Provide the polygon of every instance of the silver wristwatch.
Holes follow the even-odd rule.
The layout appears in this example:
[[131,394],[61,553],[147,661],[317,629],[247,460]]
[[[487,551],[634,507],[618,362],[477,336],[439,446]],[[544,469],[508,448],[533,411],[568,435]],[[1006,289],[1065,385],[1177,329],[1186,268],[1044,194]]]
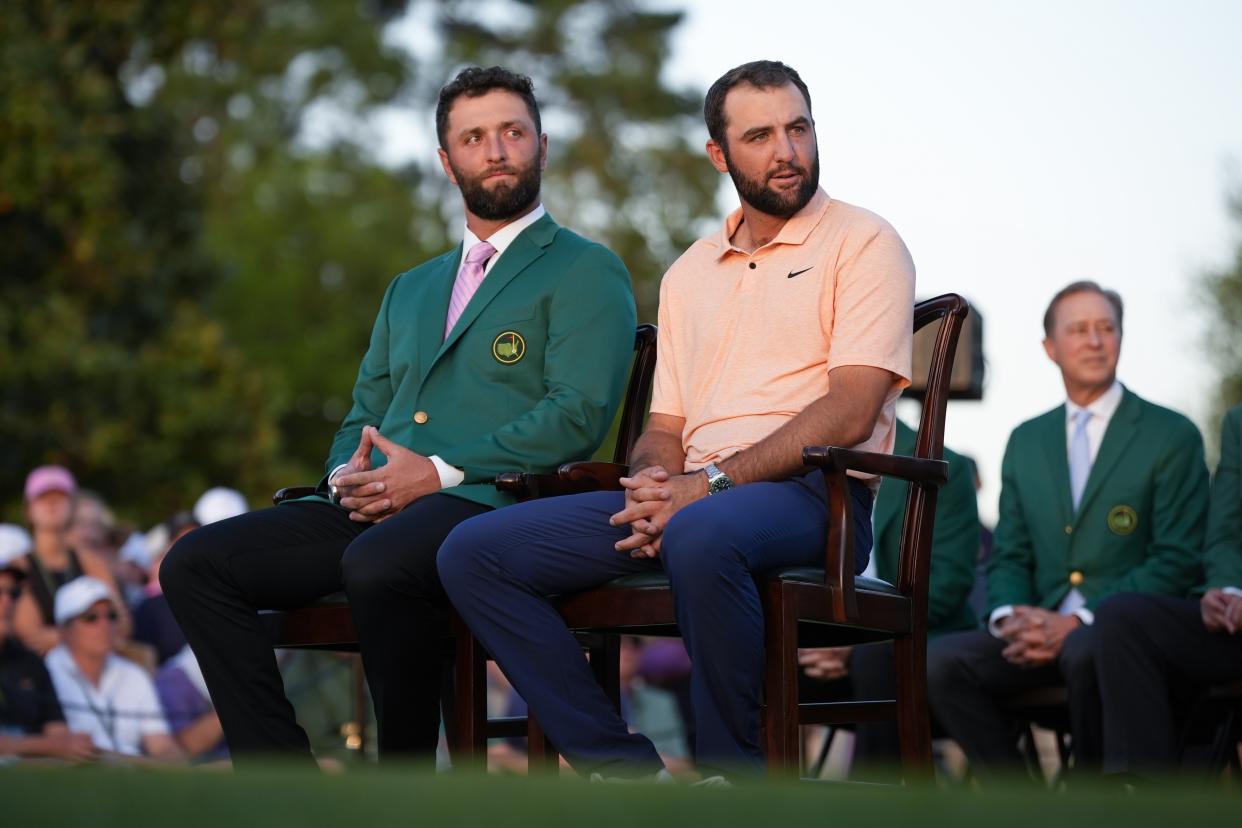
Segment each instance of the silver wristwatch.
[[710,463],[704,468],[708,481],[708,496],[733,488],[734,484],[733,480],[714,463]]

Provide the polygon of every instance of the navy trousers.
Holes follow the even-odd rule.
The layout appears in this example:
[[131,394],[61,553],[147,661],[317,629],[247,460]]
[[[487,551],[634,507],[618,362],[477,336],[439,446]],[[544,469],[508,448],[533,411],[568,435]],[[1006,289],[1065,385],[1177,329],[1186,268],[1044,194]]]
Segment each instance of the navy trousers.
[[[665,530],[659,559],[634,558],[613,548],[630,530],[609,525],[609,517],[623,509],[623,492],[601,492],[533,501],[472,518],[455,528],[441,546],[437,560],[442,584],[456,608],[538,718],[550,740],[579,773],[599,772],[606,776],[634,777],[655,773],[663,764],[647,737],[630,733],[591,673],[580,648],[549,600],[549,596],[588,589],[619,576],[664,568],[671,582],[678,624],[692,661],[691,696],[696,722],[696,760],[706,772],[736,773],[761,770],[764,763],[759,741],[760,708],[764,663],[764,625],[759,593],[754,576],[777,567],[822,563],[826,538],[825,482],[819,470],[783,481],[750,484],[698,500],[674,516]],[[871,492],[863,483],[850,480],[855,524],[855,572],[864,569],[871,549]]]

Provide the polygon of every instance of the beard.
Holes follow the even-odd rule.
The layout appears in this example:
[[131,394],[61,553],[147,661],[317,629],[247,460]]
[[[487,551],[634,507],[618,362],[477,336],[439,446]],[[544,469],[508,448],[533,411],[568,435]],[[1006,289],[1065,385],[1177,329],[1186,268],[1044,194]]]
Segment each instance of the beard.
[[[730,176],[741,199],[764,214],[780,218],[789,218],[801,210],[813,197],[818,190],[820,168],[817,154],[811,165],[809,173],[805,168],[794,164],[783,164],[760,180],[748,178],[737,172],[725,146],[724,154]],[[768,183],[774,175],[791,171],[802,176],[802,184],[794,190],[778,191],[769,187]]]
[[[507,164],[490,168],[478,176],[472,178],[459,169],[450,159],[450,165],[466,206],[471,213],[482,219],[492,221],[508,219],[525,211],[538,198],[541,186],[541,170],[536,157],[525,168]],[[489,191],[484,184],[484,177],[499,172],[514,174],[516,183],[499,185]]]

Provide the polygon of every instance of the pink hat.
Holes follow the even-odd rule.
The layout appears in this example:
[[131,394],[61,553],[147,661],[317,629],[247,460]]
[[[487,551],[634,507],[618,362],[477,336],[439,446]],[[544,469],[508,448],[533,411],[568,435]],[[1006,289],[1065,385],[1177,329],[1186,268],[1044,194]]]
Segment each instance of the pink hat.
[[45,465],[36,468],[30,472],[25,481],[25,498],[28,502],[48,492],[59,491],[71,496],[76,493],[77,487],[73,476],[64,466],[52,465]]

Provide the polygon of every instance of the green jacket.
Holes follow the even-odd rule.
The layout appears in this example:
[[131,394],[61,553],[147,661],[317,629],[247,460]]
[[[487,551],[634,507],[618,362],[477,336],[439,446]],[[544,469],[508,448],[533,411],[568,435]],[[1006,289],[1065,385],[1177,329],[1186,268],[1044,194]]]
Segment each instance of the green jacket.
[[1204,567],[1206,571],[1206,588],[1242,587],[1242,405],[1227,412],[1222,423],[1221,456],[1212,485],[1207,531],[1204,553]]
[[[977,622],[967,603],[975,579],[975,568],[980,546],[980,534],[973,466],[970,460],[946,448],[943,457],[949,465],[949,480],[938,492],[933,538],[928,605],[929,635],[974,628]],[[891,477],[882,483],[873,513],[875,538],[873,552],[878,577],[890,583],[896,583],[901,532],[909,487],[907,483]],[[909,456],[913,454],[917,433],[898,419],[894,454]]]
[[[357,448],[364,425],[376,425],[387,438],[424,455],[435,455],[466,472],[464,483],[443,493],[495,507],[512,504],[512,497],[494,489],[493,478],[502,471],[550,471],[563,462],[589,458],[608,431],[620,403],[632,355],[636,315],[628,271],[610,250],[561,227],[546,215],[524,230],[501,255],[445,340],[444,329],[450,295],[462,255],[461,246],[396,277],[386,290],[353,391],[353,405],[336,435],[325,463],[326,473],[346,461]],[[374,468],[387,462],[378,450],[371,455]]]
[[999,517],[988,575],[988,612],[999,606],[1028,604],[1054,609],[1074,586],[1092,609],[1109,594],[1123,591],[1182,596],[1196,581],[1207,511],[1208,481],[1201,435],[1186,417],[1148,402],[1126,390],[1106,430],[1076,514],[1071,506],[1064,405],[1019,426],[1011,435],[1003,462]]

